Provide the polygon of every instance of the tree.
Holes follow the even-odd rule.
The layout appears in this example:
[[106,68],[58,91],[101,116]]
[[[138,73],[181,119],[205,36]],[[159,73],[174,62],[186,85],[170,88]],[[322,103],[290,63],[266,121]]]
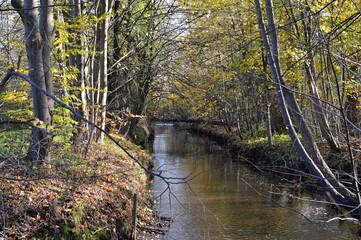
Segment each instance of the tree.
[[[31,0],[24,0],[24,4],[19,0],[12,0],[11,3],[13,7],[17,10],[22,20],[25,29],[26,49],[28,61],[29,73],[29,78],[42,89],[52,94],[52,76],[50,66],[50,56],[54,29],[52,0],[42,0],[39,2]],[[33,128],[32,137],[32,142],[29,148],[27,157],[31,162],[47,160],[49,159],[49,145],[51,141],[51,134],[46,128]],[[34,117],[45,124],[51,124],[52,122],[53,101],[40,91],[33,87],[32,93]]]
[[[77,0],[72,0],[69,6],[57,12],[58,25],[57,38],[57,48],[58,52],[57,57],[60,76],[63,80],[59,84],[63,89],[65,102],[71,102],[83,116],[105,128],[106,118],[106,113],[108,109],[107,97],[108,93],[109,58],[109,40],[110,20],[112,17],[112,10],[113,0],[101,1],[95,1],[84,3]],[[74,130],[72,138],[74,142],[78,144],[85,140],[90,140],[94,137],[97,142],[102,142],[104,138],[103,132],[88,127],[76,117],[75,119],[79,124]]]
[[[337,203],[352,211],[358,215],[360,199],[357,176],[355,176],[355,187],[356,193],[352,192],[347,188],[337,179],[328,166],[322,156],[315,142],[308,126],[299,107],[294,95],[287,86],[282,73],[279,55],[279,51],[277,31],[274,18],[274,9],[272,0],[266,0],[266,10],[268,22],[268,33],[263,19],[262,7],[259,0],[255,0],[259,26],[265,49],[267,54],[268,64],[271,70],[277,95],[278,103],[281,110],[282,116],[291,138],[294,143],[297,150],[311,172],[319,181],[323,187]],[[292,122],[295,122],[299,130],[302,137],[302,142],[298,135]]]
[[269,103],[273,98],[267,99],[268,86],[262,82],[262,75],[258,70],[262,56],[258,46],[252,38],[255,34],[254,27],[255,23],[251,11],[244,10],[249,6],[249,2],[241,2],[233,0],[205,1],[193,0],[183,2],[184,13],[183,18],[187,19],[189,27],[186,32],[178,37],[174,45],[178,46],[177,54],[168,66],[172,74],[173,83],[165,85],[165,91],[171,89],[172,94],[170,98],[174,109],[179,113],[187,116],[182,118],[194,118],[212,122],[221,122],[227,131],[237,131],[239,135],[243,135],[246,131],[251,134],[257,133],[265,124],[267,108],[265,102]]
[[[98,6],[99,9],[96,10],[99,18],[104,18],[102,22],[97,26],[98,32],[96,36],[99,40],[95,44],[97,47],[96,51],[101,53],[95,60],[96,67],[93,69],[98,69],[93,73],[95,83],[97,83],[97,87],[99,90],[98,92],[97,90],[96,103],[93,104],[100,104],[99,124],[103,130],[105,130],[106,120],[107,105],[108,85],[108,50],[109,28],[109,20],[112,8],[113,2],[112,0],[106,0],[101,3]],[[98,142],[103,142],[104,138],[104,132],[98,132],[96,137]],[[97,116],[95,119],[97,120]]]
[[175,1],[153,0],[139,0],[134,1],[130,0],[128,1],[116,1],[114,5],[114,15],[112,19],[113,27],[112,29],[113,45],[111,53],[110,66],[109,93],[108,100],[111,110],[125,119],[125,123],[121,130],[123,134],[130,138],[134,138],[134,130],[139,120],[144,114],[148,101],[148,97],[154,83],[159,75],[161,65],[166,65],[170,58],[169,47],[172,43],[173,37],[178,34],[169,24],[173,14]]

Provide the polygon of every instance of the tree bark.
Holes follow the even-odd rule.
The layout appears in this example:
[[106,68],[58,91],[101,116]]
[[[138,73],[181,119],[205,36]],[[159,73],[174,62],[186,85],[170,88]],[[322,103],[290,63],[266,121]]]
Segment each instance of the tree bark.
[[[51,54],[53,41],[54,31],[54,24],[53,7],[41,7],[40,10],[40,16],[39,20],[40,32],[43,42],[44,46],[42,50],[43,67],[45,82],[46,91],[51,94],[53,94],[52,76],[51,67]],[[53,115],[54,107],[54,101],[50,98],[47,97],[47,99],[49,110],[51,116]],[[54,5],[53,0],[40,0],[40,6],[50,6]]]

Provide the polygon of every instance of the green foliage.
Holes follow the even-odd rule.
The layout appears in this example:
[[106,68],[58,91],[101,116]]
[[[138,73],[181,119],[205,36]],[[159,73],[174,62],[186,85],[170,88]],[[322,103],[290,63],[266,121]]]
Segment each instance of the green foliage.
[[77,229],[82,225],[84,220],[85,220],[88,213],[86,207],[83,203],[79,202],[76,202],[76,204],[72,212],[72,216],[74,221],[74,223]]
[[8,127],[9,128],[0,128],[0,146],[1,152],[2,152],[8,156],[12,156],[10,157],[16,156],[16,157],[25,155],[29,145],[29,143],[28,139],[31,133],[31,129],[20,129]]
[[76,239],[76,237],[72,230],[72,227],[68,225],[64,224],[60,226],[60,232],[59,236],[55,236],[55,239],[58,240],[71,240]]
[[[288,134],[286,133],[277,133],[272,136],[273,143],[277,145],[286,143],[290,143],[290,138]],[[246,142],[254,144],[268,144],[268,140],[267,137],[256,137],[248,140],[246,140]]]
[[78,122],[73,119],[70,115],[70,111],[66,109],[60,107],[55,110],[56,114],[53,117],[54,124],[49,128],[53,131],[54,135],[55,133],[54,141],[55,143],[59,143],[63,145],[66,148],[70,147],[72,143],[71,142],[70,140],[76,131]]
[[14,86],[13,84],[9,84],[7,87],[13,90],[11,91],[6,91],[0,94],[0,107],[1,105],[0,114],[0,119],[26,121],[32,118],[33,115],[32,110],[32,101],[29,101],[29,92],[30,90],[27,84],[21,85],[19,82],[20,86]]

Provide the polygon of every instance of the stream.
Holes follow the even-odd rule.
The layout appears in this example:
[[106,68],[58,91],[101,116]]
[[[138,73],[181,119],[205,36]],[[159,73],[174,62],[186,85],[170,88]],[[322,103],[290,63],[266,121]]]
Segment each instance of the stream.
[[[153,155],[155,159],[155,170],[161,171],[163,176],[172,178],[169,186],[161,179],[156,177],[151,189],[153,195],[157,200],[156,210],[160,216],[171,217],[172,221],[169,229],[165,234],[164,239],[191,240],[206,239],[305,239],[309,240],[350,239],[359,239],[356,234],[358,230],[356,225],[348,222],[336,220],[326,223],[311,223],[306,218],[316,221],[321,220],[327,220],[337,216],[337,211],[324,201],[328,201],[324,194],[306,191],[300,188],[292,187],[278,178],[258,173],[251,169],[245,163],[234,161],[227,151],[222,147],[206,138],[176,130],[173,124],[155,124],[155,140],[153,146]],[[187,177],[190,181],[186,184],[180,179]]]

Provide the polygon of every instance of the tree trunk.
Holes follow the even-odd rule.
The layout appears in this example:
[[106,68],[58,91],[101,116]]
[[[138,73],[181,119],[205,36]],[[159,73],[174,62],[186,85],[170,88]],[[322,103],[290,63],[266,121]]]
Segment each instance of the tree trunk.
[[[41,38],[42,36],[44,46],[42,50],[43,64],[46,91],[53,95],[53,87],[52,83],[53,83],[52,77],[51,66],[51,55],[53,40],[54,30],[54,26],[53,7],[44,7],[40,9],[40,16],[39,20],[40,30]],[[54,102],[51,98],[47,97],[48,106],[51,116],[53,115],[54,107]],[[50,6],[54,5],[53,0],[40,0],[40,4],[43,6]]]
[[[78,112],[87,119],[89,119],[89,112],[87,95],[89,90],[86,89],[86,80],[89,75],[89,66],[86,62],[88,55],[89,49],[85,34],[85,28],[81,27],[76,30],[75,38],[70,37],[69,42],[71,43],[69,48],[78,49],[80,48],[83,52],[79,53],[70,54],[68,62],[67,60],[68,67],[77,69],[78,71],[77,77],[75,80],[74,85],[79,88],[78,97],[81,103],[78,108]],[[65,12],[64,14],[68,15],[67,23],[71,24],[75,23],[80,25],[79,20],[84,14],[83,3],[79,0],[70,0],[69,3],[73,5],[70,11]],[[86,123],[75,117],[75,120],[79,122],[77,129],[73,133],[72,141],[76,144],[82,144],[84,140],[88,140],[90,138],[90,134],[88,134],[89,127]]]
[[[21,17],[25,30],[26,48],[28,60],[29,74],[29,78],[42,89],[52,94],[52,77],[50,69],[50,55],[52,44],[52,39],[54,26],[53,21],[53,7],[40,7],[40,13],[38,3],[34,0],[24,0],[24,7],[22,5],[20,0],[13,0],[11,3],[14,8],[24,8],[28,10],[18,10],[18,12]],[[34,128],[32,134],[32,141],[28,151],[27,157],[29,161],[33,162],[40,161],[49,160],[50,157],[49,150],[51,134],[47,129],[41,128]],[[34,117],[39,120],[38,123],[42,122],[46,124],[51,124],[52,120],[52,114],[53,102],[44,94],[35,88],[33,86],[32,91]],[[39,6],[52,5],[52,0],[42,0]]]
[[271,147],[273,145],[272,132],[271,121],[270,104],[268,104],[267,107],[267,115],[266,122],[267,130],[266,128],[267,134],[268,143]]
[[[108,44],[109,16],[106,16],[103,21],[101,25],[100,32],[100,39],[99,46],[103,53],[101,54],[100,59],[99,68],[100,74],[99,72],[100,81],[99,85],[100,85],[100,108],[101,106],[100,113],[100,125],[103,130],[105,130],[106,120],[107,103],[108,85]],[[100,6],[100,15],[111,13],[110,12],[112,8],[109,5],[111,4],[109,0],[105,0]],[[104,133],[100,132],[98,137],[97,142],[103,142],[104,138]]]

